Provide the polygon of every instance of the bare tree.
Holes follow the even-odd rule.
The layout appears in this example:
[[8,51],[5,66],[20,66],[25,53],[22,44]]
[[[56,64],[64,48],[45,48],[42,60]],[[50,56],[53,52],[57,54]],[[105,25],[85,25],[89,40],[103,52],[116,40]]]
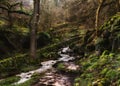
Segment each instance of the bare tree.
[[[22,3],[19,3],[21,2],[11,4],[11,3],[7,1],[8,2],[2,2],[0,5],[0,9],[5,10],[7,14],[8,15],[4,17],[0,16],[0,18],[1,18],[7,21],[8,23],[9,28],[12,28],[13,24],[13,19],[12,15],[13,13],[22,14],[29,16],[30,16],[30,14],[23,11],[22,8]],[[14,8],[16,8],[19,7],[21,8],[21,10],[17,10]],[[2,12],[1,14],[3,14]]]
[[32,58],[36,58],[36,54],[37,44],[37,32],[39,23],[40,13],[40,0],[34,0],[34,4],[33,2],[34,6],[33,14],[30,21],[30,23],[31,35],[30,40],[31,38],[30,45],[30,55]]

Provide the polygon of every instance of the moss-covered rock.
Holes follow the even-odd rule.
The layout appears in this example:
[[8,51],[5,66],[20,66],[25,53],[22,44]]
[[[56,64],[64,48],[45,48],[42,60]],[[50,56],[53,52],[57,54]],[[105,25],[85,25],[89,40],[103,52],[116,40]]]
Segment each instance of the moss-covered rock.
[[[99,57],[92,55],[85,59],[81,59],[79,62],[79,65],[83,66],[82,67],[82,71],[83,71],[81,75],[75,79],[76,86],[77,85],[79,84],[79,86],[108,86],[112,85],[117,86],[119,85],[119,78],[120,80],[119,73],[120,75],[119,70],[120,65],[119,63],[120,59],[118,59],[119,57],[119,55],[115,55],[114,53],[110,53],[109,51],[105,51],[101,54],[103,55],[97,56]],[[84,84],[83,80],[84,81],[86,81],[86,84]],[[76,80],[77,78],[77,82]],[[82,85],[83,83],[84,85]]]
[[16,76],[12,76],[14,77],[5,78],[7,79],[0,80],[0,86],[11,86],[16,82],[20,80],[20,77]]

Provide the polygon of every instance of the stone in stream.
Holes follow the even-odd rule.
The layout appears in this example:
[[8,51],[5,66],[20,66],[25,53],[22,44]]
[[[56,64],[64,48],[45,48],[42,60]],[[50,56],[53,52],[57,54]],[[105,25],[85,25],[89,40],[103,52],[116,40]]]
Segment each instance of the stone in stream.
[[67,62],[71,60],[74,60],[75,58],[68,55],[62,54],[59,55],[63,58],[61,58],[57,61],[63,61]]
[[49,78],[50,74],[49,76],[47,76],[47,72],[44,77],[40,79],[39,84],[35,85],[36,86],[42,86],[42,84],[45,84],[47,86],[71,86],[71,84],[69,80],[69,77],[56,73],[52,72],[54,73],[51,72],[50,75],[51,73],[52,79],[50,76]]
[[68,61],[76,59],[75,58],[70,56],[70,55],[72,51],[69,47],[65,47],[67,48],[63,48],[60,53],[59,51],[58,54],[62,57],[57,60],[59,61]]
[[73,51],[68,47],[66,47],[62,49],[61,53],[65,54],[63,53],[69,53]]
[[68,70],[72,70],[77,71],[79,69],[79,65],[75,65],[74,63],[66,63],[67,68]]
[[[20,76],[22,78],[17,82],[14,84],[19,84],[23,83],[28,80],[32,78],[30,77],[35,73],[41,73],[45,72],[50,69],[53,69],[53,65],[54,65],[58,62],[66,62],[74,60],[75,58],[70,56],[69,53],[67,54],[67,52],[70,52],[72,50],[68,47],[64,48],[59,52],[59,55],[62,57],[57,60],[51,60],[43,62],[41,62],[42,66],[42,67],[39,68],[39,69],[31,71],[24,73],[22,73],[16,76]],[[69,81],[68,77],[57,74],[55,74],[55,72],[51,70],[50,71],[52,72],[45,74],[47,75],[40,79],[40,81],[43,82],[42,84],[52,85],[50,84],[55,83],[53,84],[57,83],[61,84],[61,83],[63,84],[58,86],[68,86],[70,85],[65,85],[62,83],[66,83],[67,80],[69,84],[69,82],[68,79]],[[62,52],[66,53],[66,54],[61,54],[61,52]],[[53,86],[55,86],[54,84]],[[56,80],[58,81],[55,81]]]

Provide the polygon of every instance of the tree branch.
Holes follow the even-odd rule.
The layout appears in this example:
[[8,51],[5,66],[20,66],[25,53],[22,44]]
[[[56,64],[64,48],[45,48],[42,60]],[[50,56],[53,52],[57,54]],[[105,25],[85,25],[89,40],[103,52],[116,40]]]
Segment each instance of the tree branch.
[[8,9],[4,7],[0,6],[0,10],[1,9],[11,12],[9,13],[14,13],[23,14],[28,16],[32,16],[30,14],[23,11],[17,10],[19,11],[11,11]]
[[12,4],[11,7],[14,7],[21,4],[19,1],[18,3]]
[[1,9],[8,11],[9,9],[5,7],[0,6],[0,10]]
[[32,16],[30,14],[23,11],[9,11],[10,13],[14,13],[23,14],[27,16]]

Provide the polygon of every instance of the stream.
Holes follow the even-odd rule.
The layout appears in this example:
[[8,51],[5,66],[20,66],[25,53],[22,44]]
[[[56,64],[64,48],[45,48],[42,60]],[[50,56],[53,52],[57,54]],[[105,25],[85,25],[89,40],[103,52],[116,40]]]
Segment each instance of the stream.
[[23,83],[31,79],[31,76],[35,73],[45,73],[44,77],[40,78],[39,82],[35,85],[33,86],[72,86],[71,84],[70,77],[66,75],[61,74],[56,72],[57,71],[56,68],[55,68],[52,66],[60,62],[64,62],[64,63],[67,67],[67,69],[72,70],[76,70],[80,67],[77,65],[76,65],[72,62],[71,61],[75,60],[75,57],[74,56],[70,56],[69,52],[70,53],[73,51],[68,47],[64,47],[66,48],[62,48],[58,53],[60,56],[61,57],[57,60],[51,60],[43,62],[41,62],[42,67],[39,68],[39,69],[31,71],[24,73],[22,73],[15,76],[19,76],[20,78],[20,80],[18,82],[14,83],[15,85]]

